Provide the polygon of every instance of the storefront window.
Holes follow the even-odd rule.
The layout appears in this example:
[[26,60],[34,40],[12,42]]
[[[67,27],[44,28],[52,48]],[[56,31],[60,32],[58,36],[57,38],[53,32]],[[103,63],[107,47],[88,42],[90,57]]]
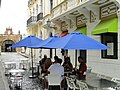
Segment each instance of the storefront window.
[[107,34],[102,34],[101,37],[102,43],[108,46],[110,48],[106,50],[102,50],[102,56],[101,54],[102,58],[104,58],[108,59],[106,58],[111,59],[117,59],[118,58],[118,54],[117,47],[118,49],[117,40],[117,33],[105,33]]

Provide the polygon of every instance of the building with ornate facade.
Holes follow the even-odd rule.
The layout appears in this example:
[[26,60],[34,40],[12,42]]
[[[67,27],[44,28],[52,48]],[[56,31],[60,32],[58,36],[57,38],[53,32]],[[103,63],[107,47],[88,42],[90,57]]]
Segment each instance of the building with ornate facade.
[[[74,65],[78,62],[75,62],[75,56],[82,56],[86,60],[88,67],[92,67],[92,72],[99,74],[97,75],[113,78],[113,77],[118,78],[120,78],[120,68],[119,70],[120,64],[120,14],[120,1],[118,0],[29,0],[28,2],[28,6],[29,18],[27,22],[27,30],[28,34],[32,34],[37,36],[43,39],[45,39],[51,36],[52,35],[58,35],[63,36],[74,31],[77,31],[82,33],[92,38],[93,38],[106,45],[110,48],[106,50],[80,50],[74,51],[76,50],[71,50],[65,51],[68,56],[70,56],[72,62]],[[42,55],[46,54],[52,58],[55,54],[54,55],[55,51],[53,50],[40,50],[40,49],[35,53],[39,53],[36,57],[42,54]],[[56,54],[62,58],[63,58],[61,51],[61,49],[57,49]]]
[[6,32],[5,30],[4,34],[0,34],[0,51],[3,52],[10,52],[21,51],[21,49],[9,48],[9,46],[13,46],[11,45],[21,40],[22,39],[22,35],[21,35],[19,30],[18,34],[13,34],[12,28],[6,28]]

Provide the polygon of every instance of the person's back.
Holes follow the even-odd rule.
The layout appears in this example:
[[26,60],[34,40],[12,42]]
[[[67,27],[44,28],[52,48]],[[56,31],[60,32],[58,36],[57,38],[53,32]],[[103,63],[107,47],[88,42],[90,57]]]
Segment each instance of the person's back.
[[51,65],[49,69],[51,75],[52,74],[60,74],[64,75],[64,71],[62,70],[64,70],[63,66],[62,66],[58,63],[53,63],[55,64]]
[[61,78],[64,74],[64,67],[61,65],[62,61],[61,59],[57,59],[54,64],[51,65],[48,69],[48,70],[50,73],[51,74],[60,74],[61,76]]

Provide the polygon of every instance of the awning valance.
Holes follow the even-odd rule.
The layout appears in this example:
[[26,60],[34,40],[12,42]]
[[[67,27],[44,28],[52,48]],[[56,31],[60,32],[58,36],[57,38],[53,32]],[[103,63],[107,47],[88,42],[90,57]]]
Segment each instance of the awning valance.
[[61,33],[60,36],[61,37],[63,37],[67,35],[68,33],[69,35],[68,31],[65,31]]
[[92,34],[100,34],[109,32],[110,33],[117,33],[118,31],[118,18],[113,18],[108,20],[102,21],[100,22],[92,32]]
[[79,32],[86,35],[87,29],[86,27],[80,27],[82,28],[78,28],[74,31]]

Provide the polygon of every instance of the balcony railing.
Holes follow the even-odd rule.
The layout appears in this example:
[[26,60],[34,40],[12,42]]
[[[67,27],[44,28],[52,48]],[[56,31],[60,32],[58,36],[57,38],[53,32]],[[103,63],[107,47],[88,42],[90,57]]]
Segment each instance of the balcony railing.
[[37,16],[37,21],[44,19],[43,18],[43,13],[39,13]]
[[32,23],[36,23],[37,19],[37,17],[35,16],[31,16],[27,21],[27,26]]

